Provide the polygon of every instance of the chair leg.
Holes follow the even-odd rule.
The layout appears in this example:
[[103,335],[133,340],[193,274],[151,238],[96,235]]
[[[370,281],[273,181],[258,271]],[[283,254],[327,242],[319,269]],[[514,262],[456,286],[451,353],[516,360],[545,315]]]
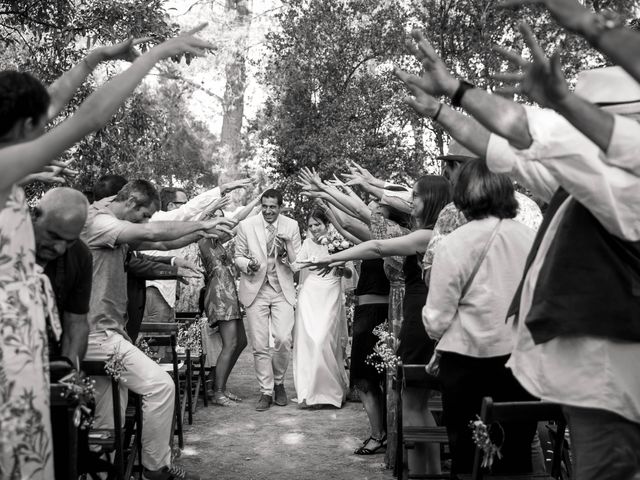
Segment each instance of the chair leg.
[[206,372],[205,368],[206,354],[200,354],[200,379],[202,387],[203,401],[205,407],[208,407],[208,402],[206,384]]
[[115,478],[118,480],[124,480],[124,454],[123,450],[124,444],[121,412],[120,391],[119,384],[113,377],[111,380],[112,392],[112,396],[114,415],[115,457],[114,462],[115,470]]
[[192,385],[192,374],[191,353],[189,349],[187,349],[186,354],[186,383],[185,381],[187,400],[188,424],[191,425],[193,424],[193,408]]
[[175,422],[178,438],[178,444],[180,449],[184,448],[183,426],[182,417],[181,402],[180,391],[179,376],[177,355],[176,348],[176,338],[174,334],[171,337],[172,358],[174,378],[175,388]]

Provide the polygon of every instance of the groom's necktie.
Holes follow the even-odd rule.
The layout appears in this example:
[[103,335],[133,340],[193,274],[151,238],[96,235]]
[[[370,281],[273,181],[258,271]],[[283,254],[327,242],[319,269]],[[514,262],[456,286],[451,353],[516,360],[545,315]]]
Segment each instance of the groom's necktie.
[[267,227],[267,233],[268,231],[267,240],[267,256],[271,256],[273,252],[272,253],[273,249],[275,240],[276,233],[275,235],[275,228],[273,224],[268,224]]

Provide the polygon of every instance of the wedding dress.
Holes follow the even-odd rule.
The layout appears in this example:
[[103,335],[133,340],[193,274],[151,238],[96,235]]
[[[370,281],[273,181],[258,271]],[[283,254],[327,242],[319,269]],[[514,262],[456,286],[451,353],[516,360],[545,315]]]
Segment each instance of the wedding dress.
[[[342,285],[342,277],[331,273],[323,277],[319,272],[303,268],[300,275],[300,287],[297,304],[294,331],[294,348],[293,355],[294,379],[298,402],[310,405],[328,404],[338,407],[344,402],[348,388],[348,378],[344,364],[344,352],[348,337],[345,310],[345,303]],[[328,254],[327,247],[314,242],[311,238],[306,238],[297,259],[302,261]]]

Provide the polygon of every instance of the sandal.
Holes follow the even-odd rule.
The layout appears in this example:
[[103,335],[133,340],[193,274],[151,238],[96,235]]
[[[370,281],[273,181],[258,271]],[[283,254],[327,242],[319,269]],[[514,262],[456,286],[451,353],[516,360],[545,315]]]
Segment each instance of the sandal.
[[242,402],[242,398],[232,393],[227,390],[227,391],[224,392],[224,395],[230,400],[234,402]]
[[235,402],[234,402],[230,399],[222,392],[214,392],[212,400],[213,404],[227,407],[236,405],[235,404]]
[[[371,436],[363,442],[363,445],[354,451],[354,454],[359,455],[372,455],[378,453],[383,453],[379,450],[386,448],[387,435],[386,434],[381,438],[376,438]],[[376,442],[380,445],[372,449],[366,446],[372,441]]]

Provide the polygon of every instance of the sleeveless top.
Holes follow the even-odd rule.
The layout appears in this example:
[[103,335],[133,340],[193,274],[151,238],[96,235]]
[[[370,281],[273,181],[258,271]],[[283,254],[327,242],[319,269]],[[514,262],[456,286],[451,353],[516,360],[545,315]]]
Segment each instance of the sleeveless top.
[[373,295],[389,295],[390,284],[384,270],[384,263],[382,259],[371,259],[369,260],[362,260],[361,269],[359,280],[355,292],[357,296],[370,294]]

